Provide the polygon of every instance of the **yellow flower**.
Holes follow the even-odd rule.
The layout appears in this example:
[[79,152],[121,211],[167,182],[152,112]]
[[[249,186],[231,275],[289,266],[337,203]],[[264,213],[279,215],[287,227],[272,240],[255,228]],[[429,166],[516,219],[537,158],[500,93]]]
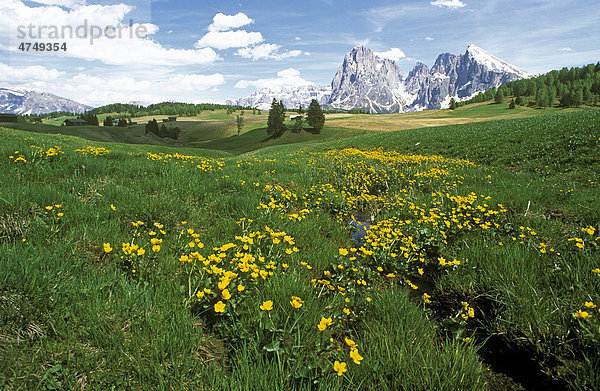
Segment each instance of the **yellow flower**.
[[189,257],[186,255],[184,255],[180,257],[179,261],[183,264],[183,263],[187,263],[189,261]]
[[105,253],[109,253],[113,250],[110,245],[110,243],[104,243],[103,245]]
[[590,308],[596,308],[596,305],[592,302],[585,302],[585,307]]
[[137,251],[137,255],[140,256],[144,255],[146,251],[145,249],[141,248]]
[[292,298],[290,302],[291,306],[297,309],[301,307],[304,302],[304,301],[299,298],[300,297],[292,296]]
[[154,238],[151,239],[151,244],[155,245],[160,244],[162,243],[162,239]]
[[237,289],[240,293],[241,292],[245,290],[245,287],[242,285],[240,283],[237,287]]
[[345,362],[341,362],[335,361],[334,366],[334,371],[336,371],[338,375],[338,376],[342,376],[344,372],[346,372],[347,371],[346,366],[347,365]]
[[352,339],[345,338],[345,341],[347,345],[351,348],[352,348],[352,349],[357,347],[357,343],[356,345],[355,341],[351,340]]
[[577,318],[586,319],[591,318],[591,316],[588,312],[579,310],[579,311],[573,314],[573,317]]
[[359,361],[363,360],[363,358],[359,353],[357,348],[353,348],[350,353],[350,357],[353,359],[354,363],[360,365],[361,362]]
[[346,315],[350,315],[350,310],[348,308],[344,308],[343,311]]
[[431,299],[430,301],[431,296],[426,293],[425,292],[422,296],[423,301],[428,304],[431,303]]
[[266,301],[264,301],[260,307],[261,310],[266,311],[271,311],[273,307],[273,302],[270,300]]
[[161,250],[161,246],[159,245],[155,245],[152,247],[152,251],[156,253],[160,251]]
[[225,303],[221,302],[223,301],[218,301],[214,306],[214,310],[216,313],[220,313],[224,312],[225,307]]
[[229,289],[224,289],[222,292],[222,298],[225,300],[229,300],[231,297],[231,295],[229,291],[227,290]]
[[45,209],[49,211],[53,209],[53,207],[51,206],[46,206]]
[[328,326],[332,324],[332,318],[326,318],[322,317],[320,322],[317,326],[320,331],[324,331],[326,328]]
[[116,207],[112,204],[111,203],[110,208],[114,211],[116,211]]
[[369,297],[366,298],[367,302],[371,302],[373,300]]
[[345,256],[348,255],[348,250],[344,248],[340,248],[339,251],[339,255]]
[[465,337],[464,339],[463,337],[463,341],[466,343],[468,343],[472,341],[473,340],[469,337]]

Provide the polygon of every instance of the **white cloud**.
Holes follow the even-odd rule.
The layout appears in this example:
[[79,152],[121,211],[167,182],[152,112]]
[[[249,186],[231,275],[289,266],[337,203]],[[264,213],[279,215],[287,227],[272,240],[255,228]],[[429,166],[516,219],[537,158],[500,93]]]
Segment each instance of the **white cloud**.
[[48,5],[54,5],[58,6],[72,9],[76,9],[86,4],[86,0],[31,0],[34,2],[39,4]]
[[208,30],[212,32],[225,31],[237,28],[251,24],[255,21],[243,13],[240,12],[234,15],[226,15],[222,13],[217,13],[213,18],[213,23],[208,26]]
[[255,61],[261,59],[271,59],[280,60],[285,58],[296,57],[302,54],[302,50],[295,50],[278,53],[282,46],[275,44],[262,44],[257,46],[251,47],[241,48],[235,54],[244,58],[249,58]]
[[42,81],[50,81],[55,80],[64,75],[66,73],[55,69],[49,69],[38,65],[21,68],[15,68],[2,63],[0,63],[0,82],[5,83],[24,83]]
[[299,41],[302,39],[298,36],[294,38],[295,41]]
[[194,44],[196,48],[214,48],[219,50],[223,50],[231,48],[236,48],[245,47],[259,43],[263,41],[262,33],[258,32],[248,32],[244,30],[238,30],[234,31],[210,31]]
[[236,83],[234,87],[237,88],[243,88],[254,87],[258,89],[269,88],[295,87],[309,85],[315,84],[302,78],[299,71],[293,68],[288,68],[290,69],[283,70],[277,73],[277,78],[272,78],[260,79],[252,81],[245,80],[241,80]]
[[73,75],[54,69],[50,69],[40,66],[34,66],[19,68],[0,63],[0,82],[4,87],[45,91],[89,105],[101,105],[118,102],[141,101],[153,103],[169,100],[190,102],[195,101],[199,103],[205,101],[200,92],[211,90],[225,84],[225,77],[219,73],[205,75],[199,74],[174,74],[156,69],[146,74],[138,74],[134,77],[117,74],[101,76],[79,73]]
[[435,6],[442,7],[446,7],[451,9],[455,9],[465,7],[467,4],[459,0],[437,0],[435,1],[431,1],[430,4]]
[[571,52],[574,50],[570,47],[562,47],[564,48],[560,48],[559,51],[567,52]]
[[425,37],[425,40],[429,41],[433,41],[434,39],[434,38],[427,36],[429,37]]
[[[53,41],[59,40],[67,43],[67,50],[44,54],[55,56],[97,61],[112,65],[209,65],[220,59],[213,49],[208,48],[194,49],[167,49],[150,37],[158,31],[158,26],[150,23],[126,25],[124,21],[127,14],[134,9],[127,4],[103,5],[83,5],[75,9],[66,10],[56,6],[29,7],[21,0],[2,0],[0,7],[0,35],[14,36],[15,42],[26,40],[33,42],[49,38]],[[114,27],[110,36],[106,32],[108,27]],[[48,1],[48,3],[68,3],[68,1]],[[17,48],[13,47],[9,49],[16,52]]]
[[382,58],[389,59],[395,61],[399,61],[400,59],[404,59],[407,57],[406,55],[401,49],[397,48],[392,48],[385,52],[375,52],[374,54],[379,57]]

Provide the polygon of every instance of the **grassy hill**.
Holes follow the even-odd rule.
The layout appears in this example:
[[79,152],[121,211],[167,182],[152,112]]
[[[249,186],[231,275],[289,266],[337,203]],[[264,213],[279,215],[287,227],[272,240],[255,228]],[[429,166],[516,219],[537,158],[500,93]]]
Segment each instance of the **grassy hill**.
[[[278,140],[265,140],[266,130],[258,128],[239,136],[197,143],[205,149],[109,142],[125,136],[101,133],[105,140],[92,141],[47,131],[0,129],[0,332],[0,375],[4,389],[93,389],[415,389],[422,390],[597,389],[600,346],[600,263],[600,192],[600,110],[577,110],[570,112],[539,110],[529,117],[384,132],[339,127],[339,121],[366,121],[360,116],[329,119],[321,136],[287,133]],[[466,112],[429,114],[482,119],[498,107],[472,106]]]

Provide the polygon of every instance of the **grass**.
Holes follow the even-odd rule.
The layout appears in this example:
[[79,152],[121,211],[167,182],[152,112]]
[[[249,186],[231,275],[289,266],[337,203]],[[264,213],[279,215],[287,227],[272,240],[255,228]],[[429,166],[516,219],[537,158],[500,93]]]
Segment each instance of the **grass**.
[[559,112],[570,112],[578,109],[548,108],[540,109],[523,106],[518,106],[514,109],[508,109],[508,103],[498,104],[484,102],[465,106],[452,110],[429,110],[411,113],[372,115],[351,115],[338,118],[333,118],[327,121],[329,125],[376,131],[389,131],[414,129],[447,125],[462,124],[499,119],[515,119],[552,114]]
[[[584,302],[600,303],[600,278],[592,271],[598,267],[600,204],[598,196],[600,134],[597,109],[531,117],[379,133],[333,126],[330,120],[319,137],[304,132],[266,141],[261,127],[238,136],[202,143],[203,149],[95,141],[64,135],[3,128],[0,134],[0,230],[0,386],[9,389],[420,389],[508,389],[512,386],[595,390],[599,385],[596,373],[600,340],[597,309],[585,308]],[[369,225],[369,234],[360,242],[349,220]],[[122,249],[122,243],[136,244],[147,251],[140,256]],[[348,340],[355,341],[363,361],[355,365]],[[242,271],[242,253],[257,275]],[[579,309],[592,312],[592,319],[574,318]],[[223,270],[233,270],[239,275],[224,283]],[[340,377],[333,367],[336,361],[347,364]],[[333,321],[321,331],[317,326],[325,317]],[[293,295],[304,301],[298,309],[291,305]],[[220,284],[225,284],[232,297],[227,300]],[[201,270],[205,261],[219,269]],[[150,238],[162,240],[157,252]],[[223,312],[215,312],[217,302],[225,303]],[[259,309],[270,299],[273,310]],[[57,144],[64,153],[49,150]]]

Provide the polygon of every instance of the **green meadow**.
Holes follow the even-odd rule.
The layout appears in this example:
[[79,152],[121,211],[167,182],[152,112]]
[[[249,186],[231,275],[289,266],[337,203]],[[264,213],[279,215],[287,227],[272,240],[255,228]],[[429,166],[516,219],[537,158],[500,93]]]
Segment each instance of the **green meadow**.
[[[458,122],[438,127],[421,117],[411,129],[401,127],[417,115],[329,117],[321,134],[286,132],[280,139],[267,139],[264,114],[238,136],[233,117],[200,118],[176,123],[183,128],[180,140],[161,139],[136,128],[73,128],[21,124],[0,131],[0,387],[9,390],[119,389],[264,390],[504,390],[551,389],[592,390],[600,388],[600,188],[600,113],[597,109],[501,111],[500,106],[473,105],[429,114]],[[384,132],[365,125],[369,119],[386,123]]]

